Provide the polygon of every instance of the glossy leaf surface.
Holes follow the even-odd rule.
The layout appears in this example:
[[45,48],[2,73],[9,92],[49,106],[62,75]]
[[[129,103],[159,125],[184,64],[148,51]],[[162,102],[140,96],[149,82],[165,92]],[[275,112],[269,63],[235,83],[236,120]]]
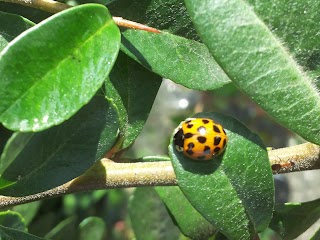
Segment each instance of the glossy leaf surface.
[[201,38],[220,65],[234,83],[253,100],[257,103],[269,114],[280,123],[298,134],[304,138],[314,143],[320,144],[320,95],[311,81],[301,70],[297,64],[277,39],[257,16],[246,2],[240,0],[224,1],[207,0],[199,2],[191,0],[185,0],[190,15]]
[[214,119],[215,122],[221,123],[226,131],[229,140],[224,154],[210,161],[195,161],[186,157],[173,146],[173,143],[169,145],[169,152],[177,178],[178,184],[182,191],[193,206],[197,210],[211,223],[220,231],[229,238],[234,239],[251,239],[256,233],[265,229],[268,225],[272,215],[274,196],[273,180],[266,150],[258,136],[252,133],[243,125],[235,119],[218,114],[210,113],[199,113],[194,116]]
[[[9,161],[11,162],[6,169],[2,169],[0,181],[1,187],[0,194],[16,196],[27,195],[47,190],[62,184],[78,176],[86,171],[97,160],[101,159],[106,152],[112,147],[117,138],[119,125],[117,112],[113,105],[106,101],[104,97],[100,96],[96,96],[73,117],[71,119],[60,125],[39,133],[34,133],[32,137],[26,142],[25,146],[14,159],[1,158],[1,161]],[[22,138],[25,133],[20,133],[22,137],[16,137],[13,141],[9,141],[9,144],[14,144]],[[8,146],[7,151],[15,151],[15,149]],[[10,156],[15,155],[6,152],[4,156]]]
[[107,9],[103,5],[87,4],[65,10],[56,14],[26,31],[13,40],[0,54],[0,94],[1,98],[0,107],[0,120],[8,129],[23,131],[39,131],[60,123],[69,118],[91,99],[102,84],[110,71],[117,56],[120,45],[120,31],[113,21]]

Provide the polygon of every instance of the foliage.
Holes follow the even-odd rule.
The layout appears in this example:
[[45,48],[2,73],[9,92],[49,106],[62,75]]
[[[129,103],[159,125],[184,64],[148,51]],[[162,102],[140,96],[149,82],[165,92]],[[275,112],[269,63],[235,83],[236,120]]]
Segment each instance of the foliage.
[[[79,176],[105,156],[118,161],[133,161],[122,157],[130,148],[142,130],[147,120],[162,79],[167,78],[190,89],[219,92],[223,86],[237,87],[276,121],[288,129],[315,144],[320,144],[320,95],[316,85],[320,75],[320,60],[318,37],[320,16],[317,12],[320,2],[305,0],[298,3],[279,1],[205,0],[201,1],[189,0],[115,0],[97,4],[74,1],[79,5],[49,16],[39,10],[0,2],[0,77],[0,143],[1,147],[0,172],[0,194],[8,196],[26,196],[55,188]],[[194,115],[211,118],[224,126],[229,139],[225,152],[213,161],[203,162],[191,161],[176,151],[171,138],[168,151],[177,179],[177,187],[138,188],[133,192],[115,189],[68,195],[58,198],[17,206],[0,214],[0,239],[7,239],[85,239],[127,239],[135,237],[139,239],[214,239],[253,239],[266,234],[272,229],[285,239],[297,237],[319,218],[319,201],[292,204],[274,205],[274,183],[266,149],[261,139],[235,118],[221,114],[209,112]],[[161,33],[119,28],[111,17],[118,16],[161,29]],[[166,161],[168,157],[158,157],[158,160]]]

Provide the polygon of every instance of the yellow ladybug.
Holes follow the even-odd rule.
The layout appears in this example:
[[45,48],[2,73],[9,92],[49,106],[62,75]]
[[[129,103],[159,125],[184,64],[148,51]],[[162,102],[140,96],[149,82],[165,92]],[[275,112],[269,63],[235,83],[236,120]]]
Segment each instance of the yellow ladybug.
[[225,131],[221,125],[216,123],[212,119],[206,118],[188,118],[180,124],[176,131],[175,135],[173,140],[177,150],[182,153],[186,156],[194,160],[209,160],[223,152],[226,146],[228,139]]

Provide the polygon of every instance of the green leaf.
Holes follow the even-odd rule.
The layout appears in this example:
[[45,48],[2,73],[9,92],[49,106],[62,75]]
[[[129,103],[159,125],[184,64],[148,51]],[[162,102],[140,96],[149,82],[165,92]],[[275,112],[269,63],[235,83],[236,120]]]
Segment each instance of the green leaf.
[[0,94],[1,98],[0,107],[0,120],[8,129],[23,131],[39,131],[61,123],[73,115],[90,100],[103,83],[110,71],[117,56],[120,45],[120,32],[105,6],[93,4],[85,4],[56,14],[26,31],[13,40],[0,54]]
[[88,217],[81,222],[79,226],[80,230],[80,235],[79,239],[81,240],[96,239],[94,240],[105,239],[105,234],[106,228],[105,223],[103,220],[103,219],[96,217]]
[[45,235],[45,239],[65,240],[66,239],[76,239],[77,229],[77,222],[75,217],[71,217],[62,221],[56,226],[47,234]]
[[304,232],[320,218],[320,199],[312,201],[303,203],[289,203],[279,204],[275,205],[275,211],[272,220],[270,224],[270,228],[276,232],[284,239],[294,239]]
[[28,29],[33,26],[34,26],[34,23],[23,17],[18,15],[2,12],[0,10],[0,53],[7,45],[7,44],[24,31]]
[[36,202],[31,202],[26,204],[18,205],[13,207],[12,210],[21,214],[23,218],[26,225],[28,226],[34,218],[38,212],[38,209],[39,211],[41,201],[34,201]]
[[156,187],[155,189],[170,212],[182,233],[186,236],[192,239],[207,239],[216,233],[216,229],[193,207],[183,194],[179,187],[175,186],[170,187]]
[[0,225],[6,227],[18,230],[25,232],[27,232],[27,229],[23,218],[20,213],[9,210],[8,210],[4,212],[0,212]]
[[[205,45],[195,41],[190,40],[167,33],[163,32],[160,34],[150,34],[149,32],[141,31],[127,30],[122,33],[122,41],[121,50],[148,69],[160,75],[186,87],[199,90],[212,90],[220,87],[230,82],[230,80],[211,55]],[[113,15],[122,17],[158,28],[168,30],[173,33],[193,39],[199,39],[195,32],[182,0],[172,0],[164,2],[157,0],[154,1],[142,0],[137,1],[119,0],[107,5]]]
[[256,13],[267,25],[271,27],[272,32],[281,38],[281,40],[285,42],[290,51],[298,61],[302,65],[307,69],[311,70],[320,69],[319,39],[318,37],[319,31],[318,21],[320,23],[320,16],[318,10],[320,7],[320,1],[309,0],[299,1],[289,1],[287,2],[279,0],[275,1],[259,1],[249,0],[248,2],[253,6]]
[[34,134],[35,133],[25,133],[15,132],[9,139],[6,144],[3,152],[0,159],[0,173],[3,173],[8,166],[12,163],[23,150],[27,144],[32,138]]
[[198,42],[180,37],[167,33],[154,34],[144,31],[126,30],[128,31],[123,32],[121,50],[137,61],[145,67],[160,75],[186,87],[199,90],[212,90],[220,87],[230,82],[228,77],[210,54],[205,45]]
[[43,240],[43,238],[38,237],[21,231],[14,229],[5,227],[0,225],[0,236],[1,240],[11,240],[15,239],[32,240]]
[[132,227],[134,231],[136,238],[140,240],[148,239],[163,239],[174,240],[178,239],[180,232],[174,224],[171,219],[163,203],[154,189],[150,187],[146,187],[144,188],[137,188],[134,193],[129,203],[129,213]]
[[124,141],[122,147],[125,148],[129,146],[137,137],[141,131],[148,117],[155,98],[161,83],[162,78],[144,68],[128,57],[124,54],[120,53],[112,71],[111,72],[108,80],[106,80],[106,97],[115,104],[118,110],[120,119],[121,126],[120,133]]
[[162,30],[166,30],[170,32],[190,39],[194,39],[198,40],[199,37],[193,27],[192,23],[185,7],[182,0],[169,0],[165,1],[159,0],[116,0],[118,1],[113,1],[109,4],[107,6],[113,16],[120,16],[126,19],[148,25]]
[[198,32],[202,40],[207,46],[214,57],[233,82],[244,92],[249,96],[277,121],[309,141],[320,144],[320,96],[310,79],[301,70],[279,41],[259,19],[246,2],[239,0],[224,1],[206,0],[200,2],[189,0],[185,0],[187,8]]
[[[60,125],[39,133],[35,133],[14,160],[8,159],[11,163],[2,173],[0,180],[1,187],[0,194],[16,196],[28,195],[47,190],[62,184],[78,176],[86,171],[97,160],[101,159],[106,152],[113,146],[117,138],[119,125],[117,112],[113,105],[107,101],[101,96],[96,96],[90,103],[85,106],[71,119]],[[20,138],[16,138],[8,144],[14,144],[16,139],[20,140]],[[6,153],[5,156],[11,156],[15,154]],[[13,147],[9,147],[5,148],[15,151]],[[6,158],[2,158],[1,161],[6,161]]]
[[[280,0],[276,1],[260,1],[250,0],[248,1],[263,21],[270,27],[272,31],[284,41],[301,65],[311,70],[319,69],[320,65],[320,56],[318,48],[318,26],[317,24],[320,20],[320,16],[318,10],[320,6],[320,2],[311,0],[297,1],[288,2]],[[160,29],[164,29],[172,33],[191,39],[200,40],[192,24],[182,0],[172,0],[168,1],[156,0],[117,0],[107,5],[113,16],[119,16]]]
[[223,154],[211,161],[195,161],[188,158],[176,150],[172,142],[169,146],[169,152],[177,178],[178,184],[182,191],[193,206],[197,210],[211,223],[220,231],[230,239],[252,239],[255,233],[264,230],[268,225],[272,215],[274,196],[273,178],[266,150],[258,136],[252,133],[243,125],[233,118],[214,113],[201,113],[194,116],[214,119],[213,120],[218,123],[222,123],[227,134],[228,138],[227,148]]

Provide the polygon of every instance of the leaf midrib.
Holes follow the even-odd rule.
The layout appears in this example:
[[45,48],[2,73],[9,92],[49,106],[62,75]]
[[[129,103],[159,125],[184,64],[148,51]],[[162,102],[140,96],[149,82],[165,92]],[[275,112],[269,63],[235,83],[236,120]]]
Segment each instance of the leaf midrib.
[[106,28],[112,23],[112,19],[109,19],[109,21],[105,21],[107,22],[103,25],[88,38],[76,47],[64,58],[60,61],[58,61],[58,62],[54,68],[50,68],[44,75],[43,73],[43,77],[39,78],[39,80],[35,82],[32,86],[28,88],[26,92],[21,95],[20,97],[16,98],[6,110],[1,113],[0,118],[2,117],[15,106],[17,102],[23,99],[32,89],[36,88],[36,86],[43,82],[45,79],[46,81],[46,76],[50,74],[52,71],[57,69],[57,67],[66,61],[71,58],[72,54],[76,52],[79,48],[80,49],[95,36],[101,32],[102,32],[102,30]]

